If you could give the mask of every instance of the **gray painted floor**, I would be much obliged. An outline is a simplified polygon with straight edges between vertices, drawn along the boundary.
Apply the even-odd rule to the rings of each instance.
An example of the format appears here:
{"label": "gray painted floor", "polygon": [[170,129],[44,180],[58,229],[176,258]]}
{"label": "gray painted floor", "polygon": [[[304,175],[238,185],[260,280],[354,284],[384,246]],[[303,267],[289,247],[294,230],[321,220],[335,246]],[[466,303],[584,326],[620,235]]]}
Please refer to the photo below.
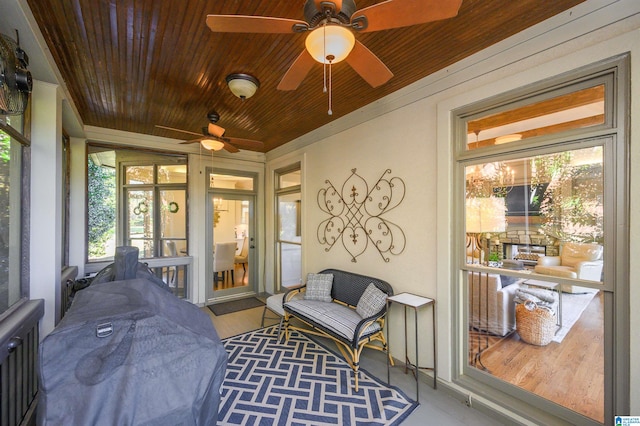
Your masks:
{"label": "gray painted floor", "polygon": [[[458,425],[463,426],[494,426],[500,423],[477,410],[466,406],[443,391],[435,390],[427,383],[420,382],[420,390],[419,394],[420,404],[408,418],[401,425],[408,426],[443,425],[452,426]],[[365,349],[361,357],[361,368],[381,380],[386,381],[387,373],[384,353],[373,350]],[[413,401],[416,397],[416,386],[415,377],[410,371],[405,375],[403,367],[391,367],[391,385],[399,387]]]}
{"label": "gray painted floor", "polygon": [[[473,408],[468,407],[443,391],[435,390],[428,384],[421,381],[419,394],[420,404],[402,424],[402,426],[445,426],[494,426],[502,424],[496,420]],[[387,376],[387,370],[384,353],[379,351],[365,348],[361,354],[360,367],[378,379],[386,382]],[[391,368],[391,385],[398,387],[412,400],[416,400],[416,384],[415,377],[410,371],[405,375],[403,367],[396,366]],[[313,339],[319,340],[328,348],[336,352],[335,344],[330,340],[313,336]]]}
{"label": "gray painted floor", "polygon": [[[402,424],[402,426],[492,426],[501,425],[498,421],[473,408],[468,407],[441,390],[434,390],[429,384],[420,382],[420,404]],[[206,308],[201,308],[212,317],[214,325],[218,330],[223,331],[221,338],[228,337],[260,328],[262,314],[265,308],[256,308],[216,317]],[[383,352],[366,348],[362,351],[360,362],[361,368],[380,380],[386,382],[387,374],[386,360]],[[411,372],[405,375],[403,367],[392,367],[391,372],[391,385],[398,387],[404,392],[406,396],[414,400],[416,396],[415,379]],[[335,343],[328,339],[312,336],[334,352],[338,352]],[[277,320],[271,319],[265,321],[265,326],[277,324]]]}

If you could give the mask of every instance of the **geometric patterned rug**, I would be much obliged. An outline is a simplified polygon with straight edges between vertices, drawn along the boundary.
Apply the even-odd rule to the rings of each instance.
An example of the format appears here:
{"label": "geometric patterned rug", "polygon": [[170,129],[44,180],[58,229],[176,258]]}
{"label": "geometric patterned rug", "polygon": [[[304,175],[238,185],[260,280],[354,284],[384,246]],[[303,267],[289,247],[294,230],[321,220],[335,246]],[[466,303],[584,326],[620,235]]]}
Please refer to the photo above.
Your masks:
{"label": "geometric patterned rug", "polygon": [[229,356],[218,420],[218,425],[314,425],[327,424],[350,425],[399,425],[418,405],[396,387],[391,387],[360,368],[358,393],[353,390],[353,371],[343,359],[319,343],[300,333],[292,332],[288,342],[276,342],[277,326],[272,326],[222,340]]}

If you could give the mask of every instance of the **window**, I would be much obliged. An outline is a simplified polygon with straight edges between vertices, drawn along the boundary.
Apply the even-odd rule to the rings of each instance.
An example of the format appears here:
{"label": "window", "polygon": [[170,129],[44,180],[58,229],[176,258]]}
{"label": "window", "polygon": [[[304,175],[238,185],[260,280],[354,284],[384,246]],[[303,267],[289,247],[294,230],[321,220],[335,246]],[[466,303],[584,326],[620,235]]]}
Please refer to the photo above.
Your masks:
{"label": "window", "polygon": [[[27,180],[29,163],[23,163],[23,151],[28,150],[29,141],[11,126],[21,127],[21,117],[7,117],[7,124],[0,121],[0,317],[27,295],[27,284],[22,276],[24,255],[22,251],[23,247],[22,243],[25,239],[28,232],[28,225],[25,221],[23,209],[23,201],[28,194],[23,193],[23,187],[28,186],[24,181]],[[8,121],[13,118],[13,122]]]}
{"label": "window", "polygon": [[69,211],[70,189],[70,157],[71,153],[69,136],[63,132],[62,139],[62,172],[61,193],[62,199],[61,203],[62,209],[62,227],[61,250],[61,267],[63,268],[69,265]]}
{"label": "window", "polygon": [[178,253],[187,253],[187,161],[185,155],[168,154],[90,145],[88,149],[88,258],[90,262],[112,259],[116,245],[131,245],[139,248],[139,258],[146,258],[174,256]]}
{"label": "window", "polygon": [[276,206],[277,210],[276,249],[276,283],[283,287],[288,287],[300,284],[302,279],[301,256],[302,239],[301,232],[301,183],[300,164],[276,171]]}
{"label": "window", "polygon": [[620,363],[614,380],[606,379],[605,371],[615,372],[613,353],[606,348],[616,345],[613,326],[629,320],[613,320],[624,309],[614,306],[615,292],[625,293],[624,265],[629,257],[624,248],[625,236],[615,223],[626,223],[626,209],[615,207],[626,203],[627,173],[625,159],[624,111],[615,109],[624,105],[624,90],[617,75],[625,61],[577,73],[572,79],[559,79],[551,86],[542,85],[476,104],[458,111],[457,128],[463,137],[458,149],[461,217],[464,227],[458,247],[461,310],[465,315],[460,327],[465,344],[459,355],[464,365],[460,373],[461,383],[473,383],[490,394],[494,389],[559,416],[570,423],[601,424],[613,416],[614,388],[624,388],[624,362]]}

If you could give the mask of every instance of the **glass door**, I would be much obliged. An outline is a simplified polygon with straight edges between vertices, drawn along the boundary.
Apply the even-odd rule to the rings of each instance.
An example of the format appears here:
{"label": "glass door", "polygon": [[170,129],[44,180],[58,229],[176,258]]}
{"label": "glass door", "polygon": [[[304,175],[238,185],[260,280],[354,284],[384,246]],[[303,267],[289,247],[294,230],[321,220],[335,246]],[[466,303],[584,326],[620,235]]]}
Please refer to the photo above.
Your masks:
{"label": "glass door", "polygon": [[256,240],[254,222],[254,195],[228,194],[212,192],[209,196],[209,224],[211,247],[210,267],[208,268],[207,303],[213,303],[215,299],[246,293],[251,294],[256,294],[256,267],[255,256]]}

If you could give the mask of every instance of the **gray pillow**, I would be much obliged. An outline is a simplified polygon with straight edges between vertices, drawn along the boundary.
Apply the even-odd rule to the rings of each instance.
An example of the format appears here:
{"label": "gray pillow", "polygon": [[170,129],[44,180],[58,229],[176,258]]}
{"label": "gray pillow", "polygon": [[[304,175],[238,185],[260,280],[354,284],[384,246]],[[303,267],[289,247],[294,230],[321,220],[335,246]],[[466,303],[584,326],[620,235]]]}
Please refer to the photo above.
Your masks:
{"label": "gray pillow", "polygon": [[307,275],[306,290],[304,295],[304,299],[309,300],[314,300],[326,302],[331,302],[332,300],[331,294],[333,278],[333,274],[318,274],[310,273]]}
{"label": "gray pillow", "polygon": [[504,275],[500,275],[501,284],[503,288],[510,285],[515,283],[521,279],[518,277]]}
{"label": "gray pillow", "polygon": [[387,294],[379,289],[372,283],[370,283],[359,300],[355,311],[363,318],[367,318],[379,313],[382,308],[386,306]]}

